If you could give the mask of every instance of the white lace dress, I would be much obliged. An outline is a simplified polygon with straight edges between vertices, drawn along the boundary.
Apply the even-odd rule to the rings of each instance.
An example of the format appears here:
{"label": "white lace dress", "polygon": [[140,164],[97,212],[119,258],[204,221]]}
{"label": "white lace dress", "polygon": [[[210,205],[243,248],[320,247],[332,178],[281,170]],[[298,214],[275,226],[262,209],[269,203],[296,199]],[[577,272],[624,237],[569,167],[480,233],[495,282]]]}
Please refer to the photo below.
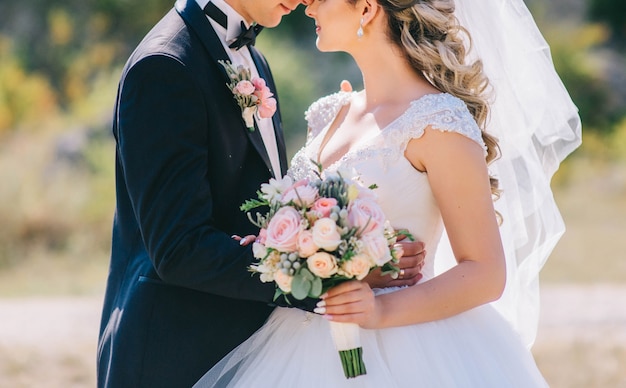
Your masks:
{"label": "white lace dress", "polygon": [[[379,330],[361,330],[363,353],[367,374],[350,380],[344,377],[338,354],[333,345],[328,322],[319,316],[295,309],[277,308],[261,329],[208,372],[198,383],[197,387],[270,387],[274,388],[367,387],[377,388],[398,387],[521,387],[525,388],[547,386],[530,353],[506,321],[488,304],[446,319],[432,322]],[[331,170],[344,166],[356,169],[366,185],[377,184],[376,192],[387,217],[395,228],[407,229],[419,240],[425,242],[428,254],[423,272],[426,280],[441,271],[434,259],[443,228],[442,219],[425,174],[415,170],[402,154],[408,142],[421,136],[428,125],[440,130],[460,133],[484,146],[479,130],[464,103],[448,94],[426,96],[413,102],[407,110],[376,136],[363,142],[326,169]],[[350,98],[350,93],[338,93],[319,100],[310,107],[306,114],[311,132],[306,145],[294,156],[289,174],[296,178],[302,178],[311,174],[311,159],[317,160],[320,145],[332,121],[340,109]],[[407,305],[407,309],[420,307]]]}

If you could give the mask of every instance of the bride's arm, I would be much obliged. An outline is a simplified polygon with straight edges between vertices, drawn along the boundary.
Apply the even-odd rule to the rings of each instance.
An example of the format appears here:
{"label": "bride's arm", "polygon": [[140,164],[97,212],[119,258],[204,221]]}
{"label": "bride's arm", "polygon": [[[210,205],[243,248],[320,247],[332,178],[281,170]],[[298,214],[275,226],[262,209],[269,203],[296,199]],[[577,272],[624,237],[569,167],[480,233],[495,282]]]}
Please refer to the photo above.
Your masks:
{"label": "bride's arm", "polygon": [[355,322],[364,327],[373,328],[397,326],[430,321],[446,318],[499,298],[504,289],[506,273],[504,255],[490,189],[489,178],[483,151],[477,143],[457,133],[446,133],[428,128],[422,138],[411,140],[404,154],[417,170],[426,171],[434,195],[438,204],[458,265],[430,280],[399,291],[374,297],[368,286],[357,282],[347,283],[329,291],[323,300],[324,307],[318,311],[335,321]]}

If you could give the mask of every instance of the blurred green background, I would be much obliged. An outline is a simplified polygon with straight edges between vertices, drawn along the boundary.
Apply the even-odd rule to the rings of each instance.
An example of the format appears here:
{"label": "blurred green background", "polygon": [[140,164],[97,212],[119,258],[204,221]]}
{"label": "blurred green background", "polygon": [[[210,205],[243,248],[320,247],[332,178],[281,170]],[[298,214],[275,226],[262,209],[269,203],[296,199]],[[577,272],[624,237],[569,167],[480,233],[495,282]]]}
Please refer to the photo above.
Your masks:
{"label": "blurred green background", "polygon": [[[120,71],[130,52],[156,21],[172,7],[173,0],[86,0],[1,0],[0,5],[0,221],[0,298],[20,298],[50,296],[100,297],[104,289],[114,208],[114,147],[110,133],[111,115]],[[583,121],[583,145],[565,161],[553,180],[555,194],[569,229],[542,272],[543,285],[625,284],[626,278],[626,142],[626,2],[611,0],[528,0],[527,2],[552,49],[554,63],[579,110]],[[305,133],[304,110],[315,99],[338,89],[340,80],[349,79],[357,89],[361,86],[358,70],[347,55],[316,52],[314,24],[299,8],[277,28],[264,31],[257,43],[269,59],[278,87],[290,157],[303,142]],[[538,362],[554,386],[615,386],[615,382],[626,384],[624,371],[595,376],[592,368],[581,376],[579,363],[590,363],[587,349],[580,351],[570,370],[552,370],[552,361],[570,357],[559,352],[571,353],[567,344],[553,349],[547,345],[536,350]],[[19,363],[9,371],[0,367],[0,382],[35,371]],[[625,363],[625,346],[600,351]],[[91,369],[75,378],[74,386],[90,386]],[[90,359],[79,362],[76,368],[92,368]]]}

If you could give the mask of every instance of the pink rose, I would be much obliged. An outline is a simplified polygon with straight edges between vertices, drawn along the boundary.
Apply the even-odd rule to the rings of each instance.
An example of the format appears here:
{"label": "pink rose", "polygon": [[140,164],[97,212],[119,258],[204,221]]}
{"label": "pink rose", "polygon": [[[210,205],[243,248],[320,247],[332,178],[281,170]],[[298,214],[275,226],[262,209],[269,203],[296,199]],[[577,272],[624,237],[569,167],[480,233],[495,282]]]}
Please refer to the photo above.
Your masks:
{"label": "pink rose", "polygon": [[298,237],[298,253],[300,257],[308,257],[312,255],[318,251],[318,247],[313,240],[313,236],[312,232],[308,230],[303,230],[305,231],[301,231]]}
{"label": "pink rose", "polygon": [[303,208],[311,206],[317,197],[317,188],[309,185],[302,186],[294,187],[285,192],[281,201],[282,203],[286,204],[293,201],[297,205],[303,207]]}
{"label": "pink rose", "polygon": [[337,205],[337,200],[334,198],[319,198],[314,203],[311,210],[317,212],[322,217],[329,217],[332,208]]}
{"label": "pink rose", "polygon": [[237,83],[234,89],[234,92],[241,95],[250,95],[255,91],[255,87],[253,83],[247,80],[242,80]]}
{"label": "pink rose", "polygon": [[362,252],[363,253],[370,257],[370,258],[376,265],[381,266],[388,262],[392,258],[391,255],[390,249],[388,245],[388,241],[383,235],[376,233],[370,233],[363,235],[360,239],[363,245]]}
{"label": "pink rose", "polygon": [[341,242],[341,237],[336,222],[329,218],[321,218],[315,222],[312,229],[313,239],[316,245],[327,251],[335,251]]}
{"label": "pink rose", "polygon": [[367,198],[356,198],[350,205],[348,209],[348,219],[351,224],[359,229],[360,234],[366,234],[375,231],[384,232],[385,216],[379,205],[371,199]]}
{"label": "pink rose", "polygon": [[354,256],[349,260],[345,261],[342,265],[341,270],[349,277],[354,277],[359,280],[361,280],[369,274],[371,268],[373,263],[367,255],[359,254]]}
{"label": "pink rose", "polygon": [[321,278],[328,278],[337,272],[337,264],[335,258],[331,254],[324,252],[319,252],[307,258],[307,266],[310,271],[315,275]]}
{"label": "pink rose", "polygon": [[255,88],[254,95],[258,98],[257,105],[259,116],[262,118],[268,118],[272,117],[276,110],[276,101],[273,97],[273,94],[267,86],[265,80],[257,77],[252,79],[252,83]]}
{"label": "pink rose", "polygon": [[263,78],[255,77],[251,80],[251,81],[255,89],[256,89],[254,94],[258,97],[261,98],[265,98],[272,97],[273,95],[267,86],[265,81]]}
{"label": "pink rose", "polygon": [[290,188],[286,190],[282,197],[281,201],[284,205],[292,201],[297,205],[303,207],[309,207],[315,201],[318,196],[318,189],[312,186],[308,186],[307,181],[299,181]]}
{"label": "pink rose", "polygon": [[265,244],[265,243],[267,239],[267,231],[265,228],[261,228],[259,232],[259,234],[256,240],[258,243]]}
{"label": "pink rose", "polygon": [[259,100],[261,102],[257,105],[260,118],[271,118],[274,114],[276,112],[277,106],[276,100],[272,97],[267,98],[263,98]]}
{"label": "pink rose", "polygon": [[267,227],[267,234],[265,244],[266,247],[275,249],[282,252],[292,252],[297,250],[297,240],[300,229],[301,217],[299,213],[294,209],[290,207],[283,207],[276,212],[270,221]]}

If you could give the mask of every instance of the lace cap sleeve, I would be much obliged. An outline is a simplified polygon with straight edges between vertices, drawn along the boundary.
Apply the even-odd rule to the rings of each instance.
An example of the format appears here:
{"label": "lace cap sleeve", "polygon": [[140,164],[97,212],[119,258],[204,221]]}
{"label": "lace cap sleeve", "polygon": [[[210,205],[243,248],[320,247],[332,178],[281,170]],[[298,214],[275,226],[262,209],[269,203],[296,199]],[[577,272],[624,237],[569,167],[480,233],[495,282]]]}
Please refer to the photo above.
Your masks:
{"label": "lace cap sleeve", "polygon": [[402,150],[407,147],[406,146],[411,139],[421,137],[424,133],[425,128],[429,126],[440,131],[456,132],[465,136],[479,144],[486,153],[487,148],[483,140],[481,131],[467,107],[465,103],[460,99],[449,94],[439,94],[427,95],[413,102],[405,114],[400,117],[392,136],[394,142],[399,142]]}
{"label": "lace cap sleeve", "polygon": [[311,104],[305,113],[305,119],[309,128],[309,132],[307,136],[307,143],[321,132],[334,118],[338,113],[341,107],[349,102],[352,92],[338,92],[333,94],[323,97]]}

